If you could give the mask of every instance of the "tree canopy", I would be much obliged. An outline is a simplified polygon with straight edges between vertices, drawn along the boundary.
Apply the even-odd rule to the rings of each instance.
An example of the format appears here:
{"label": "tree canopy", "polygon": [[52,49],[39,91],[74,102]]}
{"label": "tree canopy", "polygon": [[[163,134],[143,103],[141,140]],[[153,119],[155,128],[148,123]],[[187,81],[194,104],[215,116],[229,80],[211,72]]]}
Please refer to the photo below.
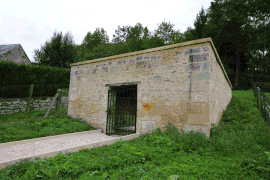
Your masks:
{"label": "tree canopy", "polygon": [[[211,37],[226,71],[234,87],[238,89],[242,74],[249,72],[253,68],[255,76],[255,67],[260,66],[269,72],[270,68],[269,57],[270,57],[269,48],[270,41],[269,34],[270,30],[269,19],[270,15],[267,1],[261,0],[214,0],[206,11],[203,6],[194,21],[194,30],[190,27],[183,33],[178,30],[173,29],[174,24],[163,22],[151,33],[147,27],[143,27],[141,23],[137,23],[134,27],[130,26],[123,26],[122,29],[119,25],[111,42],[110,42],[105,30],[98,28],[92,33],[89,31],[80,45],[75,45],[72,40],[72,36],[68,34],[62,39],[62,33],[57,35],[55,34],[50,42],[46,41],[44,46],[41,46],[41,50],[35,50],[35,59],[41,63],[53,66],[64,67],[68,68],[71,63],[95,59],[142,50],[178,43]],[[260,54],[259,51],[263,51],[267,50],[267,54]]]}

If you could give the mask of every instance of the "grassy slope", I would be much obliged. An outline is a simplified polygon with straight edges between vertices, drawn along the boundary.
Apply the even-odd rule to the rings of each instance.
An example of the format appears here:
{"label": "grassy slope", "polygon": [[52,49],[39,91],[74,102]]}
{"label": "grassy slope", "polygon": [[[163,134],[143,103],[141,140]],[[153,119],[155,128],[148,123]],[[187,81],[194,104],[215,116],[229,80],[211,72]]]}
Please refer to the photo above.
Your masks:
{"label": "grassy slope", "polygon": [[[0,179],[112,179],[167,179],[172,175],[178,175],[180,179],[268,179],[270,176],[270,155],[265,152],[270,152],[270,127],[265,123],[257,106],[252,91],[233,91],[233,96],[231,101],[223,115],[219,126],[212,129],[210,139],[205,139],[203,134],[191,132],[180,136],[176,129],[168,126],[165,134],[159,131],[143,136],[131,141],[115,143],[111,146],[105,146],[88,150],[82,150],[72,154],[65,155],[60,154],[56,157],[39,160],[36,162],[22,162],[4,169],[0,171]],[[13,136],[5,140],[12,141],[19,138],[12,131],[23,127],[30,135],[19,135],[25,138],[29,136],[33,137],[36,133],[39,137],[41,134],[46,135],[53,129],[52,134],[61,134],[82,128],[90,128],[88,124],[75,120],[69,119],[69,126],[67,122],[66,110],[62,109],[62,113],[57,116],[46,119],[38,119],[37,116],[43,115],[42,112],[36,112],[34,119],[31,118],[32,114],[28,117],[18,117],[15,119],[6,119],[4,123],[0,124],[1,130],[1,136],[4,135],[3,130],[9,137],[12,133]],[[80,124],[77,129],[71,123]]]}

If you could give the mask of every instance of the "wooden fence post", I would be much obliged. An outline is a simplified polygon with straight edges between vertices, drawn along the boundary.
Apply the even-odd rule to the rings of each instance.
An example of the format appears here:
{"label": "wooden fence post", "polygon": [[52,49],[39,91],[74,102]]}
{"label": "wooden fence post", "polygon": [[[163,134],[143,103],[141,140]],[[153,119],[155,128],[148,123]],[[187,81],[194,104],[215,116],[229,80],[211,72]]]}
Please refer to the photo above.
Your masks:
{"label": "wooden fence post", "polygon": [[50,111],[53,107],[54,104],[56,104],[55,100],[56,101],[57,101],[57,97],[60,95],[57,93],[56,94],[52,99],[52,103],[51,101],[50,106],[47,111],[44,117],[45,118],[46,118]]}
{"label": "wooden fence post", "polygon": [[58,112],[60,112],[60,107],[62,95],[62,91],[63,90],[59,89],[60,97],[59,95],[58,104]]}
{"label": "wooden fence post", "polygon": [[56,103],[55,112],[58,113],[60,109],[61,97],[61,89],[58,89],[57,91],[58,95]]}
{"label": "wooden fence post", "polygon": [[33,91],[34,84],[31,84],[29,95],[29,99],[27,103],[27,107],[26,112],[28,112],[31,104],[31,99]]}

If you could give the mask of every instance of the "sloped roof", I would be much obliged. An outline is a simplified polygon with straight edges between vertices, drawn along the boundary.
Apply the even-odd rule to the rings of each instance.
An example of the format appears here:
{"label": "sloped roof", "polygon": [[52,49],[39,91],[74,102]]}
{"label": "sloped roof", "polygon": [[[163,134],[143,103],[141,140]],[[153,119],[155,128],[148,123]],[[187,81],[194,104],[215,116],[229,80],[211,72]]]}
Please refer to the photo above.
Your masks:
{"label": "sloped roof", "polygon": [[11,50],[16,47],[21,46],[20,44],[10,44],[6,45],[0,45],[0,54],[3,54]]}
{"label": "sloped roof", "polygon": [[3,54],[4,54],[13,49],[18,47],[22,47],[21,48],[24,53],[26,57],[29,61],[31,64],[31,62],[24,50],[21,45],[22,44],[6,44],[4,45],[0,45],[0,55]]}

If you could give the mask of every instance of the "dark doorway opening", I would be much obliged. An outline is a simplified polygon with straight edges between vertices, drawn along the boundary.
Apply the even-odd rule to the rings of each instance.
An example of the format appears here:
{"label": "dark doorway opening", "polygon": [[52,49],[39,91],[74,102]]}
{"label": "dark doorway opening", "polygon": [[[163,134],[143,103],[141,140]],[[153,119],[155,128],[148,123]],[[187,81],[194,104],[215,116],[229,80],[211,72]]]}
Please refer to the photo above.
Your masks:
{"label": "dark doorway opening", "polygon": [[136,133],[136,127],[137,105],[137,85],[123,85],[121,86],[111,86],[108,92],[108,100],[107,115],[106,134],[109,135],[125,135],[132,134]]}

